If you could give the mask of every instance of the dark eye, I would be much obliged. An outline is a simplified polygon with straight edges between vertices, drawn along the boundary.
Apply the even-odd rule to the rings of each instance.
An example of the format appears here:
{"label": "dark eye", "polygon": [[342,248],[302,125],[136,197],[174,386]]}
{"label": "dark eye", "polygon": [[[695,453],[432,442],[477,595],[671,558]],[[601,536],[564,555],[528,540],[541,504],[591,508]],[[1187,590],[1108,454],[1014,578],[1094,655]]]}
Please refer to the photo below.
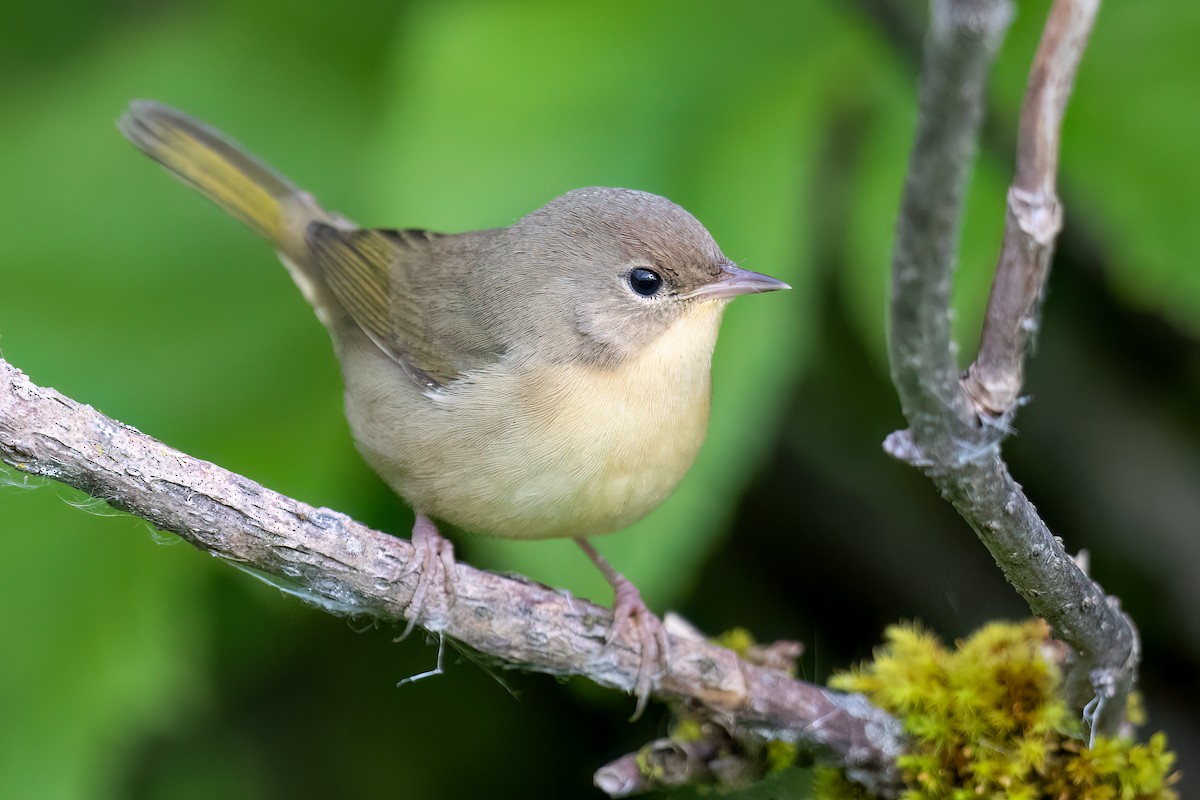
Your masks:
{"label": "dark eye", "polygon": [[651,270],[643,268],[633,268],[628,275],[628,282],[633,291],[642,296],[647,297],[655,295],[660,289],[663,283],[661,276],[657,273]]}

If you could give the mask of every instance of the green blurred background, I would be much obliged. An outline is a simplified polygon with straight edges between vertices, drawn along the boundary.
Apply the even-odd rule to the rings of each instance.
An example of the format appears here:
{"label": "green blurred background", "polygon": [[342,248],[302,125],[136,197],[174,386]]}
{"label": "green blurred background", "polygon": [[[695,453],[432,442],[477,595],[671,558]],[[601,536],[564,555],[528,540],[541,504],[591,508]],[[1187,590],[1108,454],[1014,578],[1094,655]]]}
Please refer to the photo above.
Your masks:
{"label": "green blurred background", "polygon": [[[457,230],[504,225],[571,187],[621,185],[665,194],[693,211],[739,263],[789,280],[795,291],[733,303],[716,352],[713,428],[697,465],[675,496],[641,525],[598,543],[658,609],[676,608],[709,632],[743,624],[760,636],[805,640],[804,676],[818,680],[868,654],[886,623],[919,617],[951,639],[990,619],[1025,614],[976,539],[917,472],[885,459],[879,442],[902,422],[886,376],[884,316],[891,230],[914,117],[915,65],[924,12],[908,0],[717,3],[405,2],[57,0],[8,10],[0,37],[0,353],[34,378],[180,448],[291,495],[405,535],[412,516],[356,457],[341,414],[339,380],[325,335],[266,246],[134,151],[112,125],[129,98],[158,98],[221,126],[333,207],[365,224]],[[7,473],[0,491],[0,621],[0,798],[588,797],[591,770],[665,730],[661,710],[630,726],[631,701],[582,684],[492,670],[455,657],[445,676],[396,689],[396,681],[432,666],[437,648],[327,616],[74,491]],[[1062,187],[1068,213],[1018,436],[1007,446],[1014,472],[1070,549],[1089,548],[1094,573],[1136,618],[1145,639],[1144,683],[1151,728],[1166,728],[1185,768],[1200,769],[1200,416],[1200,80],[1200,5],[1177,0],[1153,5],[1111,2],[1102,11],[1067,121]],[[994,74],[989,122],[969,202],[956,322],[969,358],[1000,235],[1017,105],[1047,2],[1024,2]],[[484,568],[513,569],[607,603],[609,592],[572,546],[465,540],[459,556]],[[804,779],[791,774],[754,796],[795,795]]]}

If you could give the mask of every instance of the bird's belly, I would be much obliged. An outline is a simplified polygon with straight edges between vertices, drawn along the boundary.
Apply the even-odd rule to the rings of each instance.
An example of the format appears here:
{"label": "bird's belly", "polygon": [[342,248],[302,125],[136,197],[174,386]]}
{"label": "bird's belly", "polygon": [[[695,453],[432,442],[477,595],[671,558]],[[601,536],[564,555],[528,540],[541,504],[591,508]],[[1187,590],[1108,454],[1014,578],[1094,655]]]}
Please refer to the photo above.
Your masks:
{"label": "bird's belly", "polygon": [[705,437],[709,413],[711,353],[719,312],[684,321],[699,326],[705,340],[697,345],[694,337],[665,338],[659,345],[615,368],[555,364],[524,368],[501,364],[452,383],[444,392],[430,398],[396,369],[347,369],[347,417],[360,452],[385,481],[418,511],[470,531],[511,538],[583,537],[620,530],[646,515],[675,488],[692,463]]}
{"label": "bird's belly", "polygon": [[672,386],[665,395],[643,381],[631,383],[610,372],[556,366],[527,373],[481,375],[474,385],[456,388],[454,395],[440,400],[377,394],[373,402],[362,392],[347,392],[347,411],[359,450],[375,470],[418,511],[470,531],[511,538],[544,538],[594,535],[619,530],[645,516],[673,490],[693,462],[705,435],[709,409],[709,387],[707,371],[698,380]]}
{"label": "bird's belly", "polygon": [[[509,383],[512,391],[500,391],[495,378],[480,382],[480,393],[456,398],[444,425],[431,425],[430,431],[442,430],[425,448],[437,470],[414,469],[398,489],[420,510],[468,530],[512,538],[540,538],[593,535],[618,530],[640,519],[665,499],[687,472],[703,440],[708,416],[708,386],[688,397],[676,397],[668,410],[643,401],[643,394],[605,373],[582,374],[574,368],[557,369],[500,378],[499,384]],[[496,403],[498,397],[508,397],[508,403]]]}
{"label": "bird's belly", "polygon": [[[641,402],[640,393],[599,380],[587,380],[584,387],[554,401],[556,408],[540,403],[527,427],[540,442],[538,458],[521,465],[511,463],[509,475],[518,478],[511,499],[519,514],[501,535],[525,538],[596,535],[622,529],[645,516],[669,495],[689,469],[705,437],[709,407],[708,387],[690,398],[676,398],[670,410]],[[502,469],[498,470],[501,486],[507,483]]]}

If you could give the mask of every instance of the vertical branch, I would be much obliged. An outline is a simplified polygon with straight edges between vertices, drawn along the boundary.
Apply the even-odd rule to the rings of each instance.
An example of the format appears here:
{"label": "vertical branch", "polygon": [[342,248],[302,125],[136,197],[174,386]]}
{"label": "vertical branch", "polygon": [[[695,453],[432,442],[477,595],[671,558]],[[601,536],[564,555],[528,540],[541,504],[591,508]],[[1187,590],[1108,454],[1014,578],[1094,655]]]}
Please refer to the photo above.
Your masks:
{"label": "vertical branch", "polygon": [[[977,142],[989,66],[1011,20],[1012,8],[1008,0],[933,0],[918,92],[919,118],[902,196],[893,257],[890,354],[893,381],[917,440],[950,456],[955,441],[971,435],[969,410],[962,400],[950,332],[950,300],[963,201]],[[956,421],[955,430],[942,433],[948,418]]]}
{"label": "vertical branch", "polygon": [[985,418],[1006,418],[1014,412],[1023,382],[1023,364],[1037,326],[1040,306],[1057,236],[1062,226],[1062,210],[1056,191],[1061,125],[1072,84],[1098,9],[1099,0],[1074,0],[1053,5],[1032,67],[1020,117],[1014,181],[1009,189],[1005,234],[984,322],[978,356],[962,386],[978,414]]}
{"label": "vertical branch", "polygon": [[987,68],[1012,14],[1008,0],[933,0],[919,92],[920,115],[901,204],[894,255],[889,352],[893,379],[910,429],[892,434],[885,443],[887,453],[922,468],[975,531],[1015,589],[1071,648],[1072,659],[1067,677],[1068,698],[1098,732],[1112,732],[1123,719],[1123,701],[1134,682],[1139,654],[1135,628],[1118,607],[1072,560],[1008,472],[998,445],[1019,397],[1022,370],[1061,217],[1055,190],[1059,135],[1065,103],[1098,6],[1098,0],[1056,0],[1035,59],[1022,112],[1017,174],[1009,194],[1008,224],[982,336],[980,359],[963,381],[959,379],[950,332],[950,293],[965,185],[977,136]]}

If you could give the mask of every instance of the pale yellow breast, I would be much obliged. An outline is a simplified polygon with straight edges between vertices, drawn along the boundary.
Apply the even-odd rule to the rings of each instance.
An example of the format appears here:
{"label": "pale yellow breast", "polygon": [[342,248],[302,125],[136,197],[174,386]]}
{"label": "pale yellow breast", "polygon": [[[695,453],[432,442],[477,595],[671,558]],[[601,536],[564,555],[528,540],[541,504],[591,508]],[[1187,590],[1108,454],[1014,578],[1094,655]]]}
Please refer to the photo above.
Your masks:
{"label": "pale yellow breast", "polygon": [[360,386],[347,392],[347,412],[361,451],[381,476],[419,511],[475,532],[514,538],[585,536],[618,530],[641,518],[667,497],[691,465],[705,437],[709,411],[711,358],[723,303],[699,304],[635,357],[611,369],[558,365],[514,370],[498,367],[457,385],[441,399],[416,403],[410,390],[398,396],[390,378],[380,386]]}

